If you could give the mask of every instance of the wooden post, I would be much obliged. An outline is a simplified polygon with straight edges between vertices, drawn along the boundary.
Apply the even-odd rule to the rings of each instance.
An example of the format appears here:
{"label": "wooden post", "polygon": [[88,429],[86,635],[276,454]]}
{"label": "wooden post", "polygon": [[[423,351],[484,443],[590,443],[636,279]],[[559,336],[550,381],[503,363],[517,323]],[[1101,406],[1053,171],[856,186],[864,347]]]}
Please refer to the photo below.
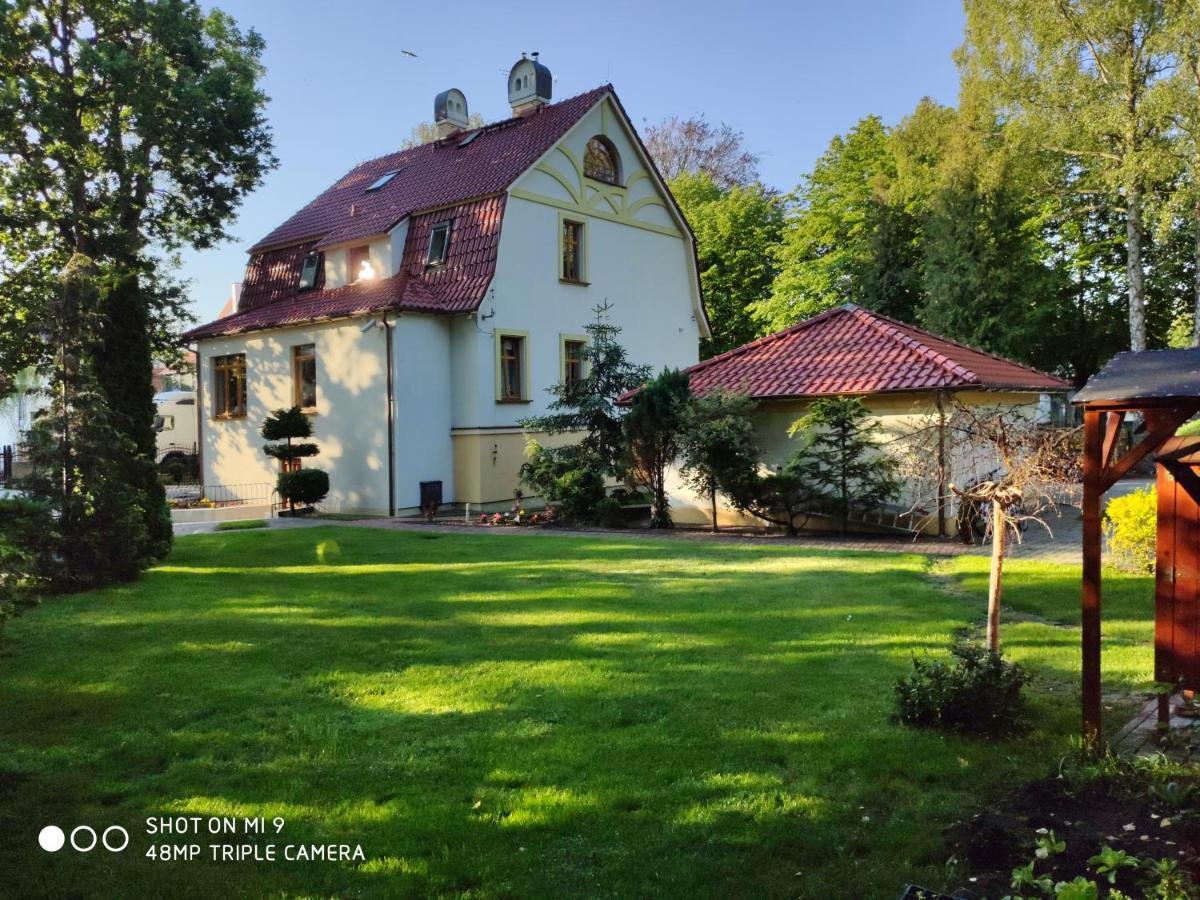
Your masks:
{"label": "wooden post", "polygon": [[938,536],[943,537],[947,535],[946,522],[947,489],[946,450],[945,440],[946,436],[946,419],[943,392],[938,391],[935,400],[939,418],[938,431],[938,455],[937,459],[938,473],[938,489],[937,508]]}
{"label": "wooden post", "polygon": [[1081,603],[1082,699],[1082,723],[1084,741],[1096,747],[1101,727],[1101,533],[1100,508],[1102,493],[1104,423],[1104,412],[1084,408],[1084,481],[1082,507],[1082,540],[1083,578]]}
{"label": "wooden post", "polygon": [[2,453],[2,460],[0,460],[0,482],[7,485],[12,481],[13,459],[13,449],[11,445],[4,445]]}
{"label": "wooden post", "polygon": [[997,499],[992,499],[992,552],[989,583],[988,608],[986,635],[987,646],[992,652],[1000,653],[1000,614],[1002,595],[1002,582],[1004,558],[1006,550],[1007,532],[1006,512],[1002,503]]}

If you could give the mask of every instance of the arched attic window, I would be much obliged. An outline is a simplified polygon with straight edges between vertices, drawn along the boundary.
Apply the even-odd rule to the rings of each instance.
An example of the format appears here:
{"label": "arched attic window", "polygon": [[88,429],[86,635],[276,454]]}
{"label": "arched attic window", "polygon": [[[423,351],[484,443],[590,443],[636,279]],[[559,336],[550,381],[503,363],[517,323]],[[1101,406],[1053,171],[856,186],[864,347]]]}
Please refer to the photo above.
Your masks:
{"label": "arched attic window", "polygon": [[620,184],[620,161],[615,147],[606,137],[598,135],[589,139],[586,148],[584,162],[584,173],[587,177],[612,184]]}

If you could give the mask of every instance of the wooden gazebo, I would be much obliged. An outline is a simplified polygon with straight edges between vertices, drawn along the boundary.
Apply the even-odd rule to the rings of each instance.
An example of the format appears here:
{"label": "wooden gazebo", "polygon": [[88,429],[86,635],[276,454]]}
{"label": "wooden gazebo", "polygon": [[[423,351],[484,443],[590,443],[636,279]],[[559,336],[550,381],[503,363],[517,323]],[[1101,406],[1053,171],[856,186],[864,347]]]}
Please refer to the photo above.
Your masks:
{"label": "wooden gazebo", "polygon": [[[1084,737],[1090,741],[1099,737],[1101,722],[1101,571],[1102,554],[1101,507],[1103,495],[1150,453],[1156,454],[1158,509],[1155,596],[1155,680],[1194,690],[1200,687],[1200,438],[1175,438],[1176,429],[1200,411],[1200,349],[1125,352],[1114,357],[1072,400],[1084,408],[1084,448],[1082,636],[1082,705]],[[1126,419],[1140,419],[1133,432],[1132,445],[1118,456],[1119,439]],[[1159,697],[1159,722],[1168,721],[1169,697]]]}

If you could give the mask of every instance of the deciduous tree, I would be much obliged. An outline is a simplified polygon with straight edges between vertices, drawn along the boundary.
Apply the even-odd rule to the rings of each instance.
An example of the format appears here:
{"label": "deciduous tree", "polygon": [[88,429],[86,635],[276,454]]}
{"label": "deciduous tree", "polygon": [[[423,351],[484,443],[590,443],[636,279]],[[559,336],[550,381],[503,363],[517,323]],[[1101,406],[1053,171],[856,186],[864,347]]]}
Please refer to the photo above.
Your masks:
{"label": "deciduous tree", "polygon": [[707,174],[685,172],[671,181],[670,188],[695,233],[701,282],[713,337],[701,341],[701,357],[705,358],[736,347],[754,338],[757,330],[750,310],[751,306],[769,297],[776,270],[773,250],[780,240],[783,224],[783,210],[779,197],[758,183],[723,188]]}
{"label": "deciduous tree", "polygon": [[666,471],[679,454],[690,398],[688,373],[678,370],[664,369],[660,374],[646,383],[634,396],[623,422],[623,428],[631,464],[629,471],[635,481],[650,490],[652,502],[651,527],[671,527],[672,521],[666,484]]}
{"label": "deciduous tree", "polygon": [[121,474],[141,495],[148,555],[163,554],[171,539],[161,490],[152,471],[135,460],[152,460],[155,447],[151,377],[152,341],[166,336],[165,322],[180,311],[182,294],[165,272],[172,253],[184,246],[207,247],[227,236],[226,227],[241,200],[274,162],[260,87],[262,40],[254,31],[242,32],[228,15],[189,0],[149,3],[126,0],[64,0],[50,4],[26,0],[11,0],[0,7],[0,322],[0,372],[47,360],[53,351],[40,324],[54,288],[53,276],[76,251],[92,259],[100,292],[97,327],[75,351],[95,356],[94,374],[112,423],[126,439]]}
{"label": "deciduous tree", "polygon": [[1165,77],[1175,64],[1166,35],[1173,5],[1165,0],[1054,0],[968,0],[966,40],[959,56],[965,85],[1000,115],[1014,139],[1045,152],[1067,157],[1078,174],[1077,188],[1119,210],[1123,220],[1130,346],[1140,351],[1148,347],[1145,242],[1148,204],[1153,204],[1170,164],[1167,143],[1168,108]]}
{"label": "deciduous tree", "polygon": [[758,156],[746,149],[743,134],[725,123],[714,126],[701,114],[687,118],[669,117],[645,129],[645,144],[661,175],[669,182],[686,173],[705,175],[723,189],[738,186],[747,186],[758,181]]}
{"label": "deciduous tree", "polygon": [[747,394],[718,389],[700,398],[694,398],[686,410],[681,441],[681,473],[686,484],[699,495],[709,499],[713,532],[718,530],[717,494],[744,479],[747,472],[753,473],[758,465],[759,453],[754,428],[750,417],[756,405],[754,400]]}

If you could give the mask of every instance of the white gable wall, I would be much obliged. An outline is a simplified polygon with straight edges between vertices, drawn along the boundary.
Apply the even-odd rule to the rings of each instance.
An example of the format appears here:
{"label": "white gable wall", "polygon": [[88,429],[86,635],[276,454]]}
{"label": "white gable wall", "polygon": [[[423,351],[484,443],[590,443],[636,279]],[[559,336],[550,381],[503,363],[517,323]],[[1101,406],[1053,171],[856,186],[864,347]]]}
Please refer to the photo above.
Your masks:
{"label": "white gable wall", "polygon": [[[651,365],[656,372],[665,367],[680,368],[697,363],[702,324],[691,244],[641,157],[615,106],[606,100],[592,111],[512,187],[507,198],[494,280],[477,316],[458,318],[451,327],[454,453],[459,480],[457,501],[504,503],[517,486],[526,438],[518,424],[521,419],[546,413],[552,399],[547,390],[561,380],[561,346],[564,336],[582,336],[598,305],[609,303],[609,319],[623,330],[619,338],[633,362]],[[525,336],[526,403],[497,401],[496,333],[513,332]],[[588,139],[602,133],[614,144],[622,162],[622,186],[614,187],[584,178],[581,168]],[[585,285],[561,281],[560,233],[563,218],[584,223]]]}

